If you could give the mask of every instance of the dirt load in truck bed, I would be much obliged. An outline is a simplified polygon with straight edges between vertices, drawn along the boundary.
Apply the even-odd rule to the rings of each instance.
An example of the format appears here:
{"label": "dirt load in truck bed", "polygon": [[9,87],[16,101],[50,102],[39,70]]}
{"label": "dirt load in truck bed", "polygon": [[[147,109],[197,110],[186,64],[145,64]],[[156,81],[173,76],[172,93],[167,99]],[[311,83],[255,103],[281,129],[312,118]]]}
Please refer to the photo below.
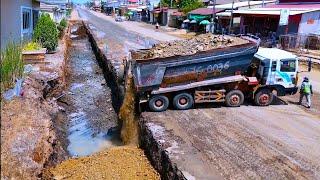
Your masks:
{"label": "dirt load in truck bed", "polygon": [[237,37],[222,35],[205,34],[201,34],[190,39],[178,40],[170,42],[165,42],[154,45],[151,49],[137,51],[132,54],[132,59],[147,59],[162,58],[175,56],[182,55],[190,55],[198,53],[196,52],[206,51],[214,49],[226,47],[239,45],[248,43],[250,41]]}

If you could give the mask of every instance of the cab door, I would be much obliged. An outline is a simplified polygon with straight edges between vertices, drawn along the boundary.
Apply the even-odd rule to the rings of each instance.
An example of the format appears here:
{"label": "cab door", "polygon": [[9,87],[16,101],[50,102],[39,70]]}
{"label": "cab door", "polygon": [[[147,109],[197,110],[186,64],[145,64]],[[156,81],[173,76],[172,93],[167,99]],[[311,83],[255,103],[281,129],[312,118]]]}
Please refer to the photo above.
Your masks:
{"label": "cab door", "polygon": [[276,82],[277,77],[277,73],[276,73],[278,69],[278,65],[276,64],[278,64],[277,60],[269,60],[268,65],[269,63],[269,66],[265,68],[265,72],[268,72],[267,74],[265,73],[267,78],[266,85],[272,85],[277,84],[277,80]]}
{"label": "cab door", "polygon": [[285,88],[290,88],[295,87],[296,82],[297,64],[297,60],[295,59],[282,59],[278,61],[278,66],[276,71],[275,80],[275,84],[281,85]]}

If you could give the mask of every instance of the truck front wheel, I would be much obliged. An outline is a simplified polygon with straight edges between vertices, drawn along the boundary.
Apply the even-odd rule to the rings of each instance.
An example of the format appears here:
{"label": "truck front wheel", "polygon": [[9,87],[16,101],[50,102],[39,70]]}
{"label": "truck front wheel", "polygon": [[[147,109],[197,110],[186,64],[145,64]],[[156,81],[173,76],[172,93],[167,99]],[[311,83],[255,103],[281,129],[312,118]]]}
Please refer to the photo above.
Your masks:
{"label": "truck front wheel", "polygon": [[173,100],[173,104],[176,109],[180,110],[184,110],[189,109],[193,106],[194,102],[193,98],[190,94],[186,93],[182,93],[177,95],[176,95]]}
{"label": "truck front wheel", "polygon": [[239,90],[233,90],[229,92],[228,92],[225,98],[226,105],[230,107],[237,107],[241,105],[242,103],[243,105],[244,99],[244,94]]}
{"label": "truck front wheel", "polygon": [[157,96],[153,96],[149,101],[149,107],[152,111],[159,112],[164,111],[168,108],[169,104],[169,101],[167,97],[163,95],[155,95]]}
{"label": "truck front wheel", "polygon": [[274,97],[272,91],[268,89],[262,89],[258,91],[255,95],[254,101],[257,106],[267,106],[271,104],[272,102]]}

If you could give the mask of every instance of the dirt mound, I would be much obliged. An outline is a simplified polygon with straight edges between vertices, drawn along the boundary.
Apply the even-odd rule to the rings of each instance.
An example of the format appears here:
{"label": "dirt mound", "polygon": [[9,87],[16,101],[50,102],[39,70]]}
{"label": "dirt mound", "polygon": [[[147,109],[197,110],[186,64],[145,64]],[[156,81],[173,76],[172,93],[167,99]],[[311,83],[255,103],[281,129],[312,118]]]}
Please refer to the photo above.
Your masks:
{"label": "dirt mound", "polygon": [[54,168],[48,169],[44,174],[44,179],[110,179],[145,179],[147,180],[160,179],[159,175],[152,167],[149,163],[142,150],[135,147],[131,147],[125,146],[123,147],[118,147],[103,151],[93,155],[86,157],[71,159],[65,161]]}
{"label": "dirt mound", "polygon": [[132,52],[132,59],[145,59],[162,58],[175,56],[180,55],[190,55],[194,54],[198,52],[204,51],[231,46],[239,45],[248,43],[248,40],[243,39],[238,37],[227,36],[221,35],[206,34],[202,34],[192,38],[183,40],[179,40],[171,42],[165,42],[154,45],[151,49]]}
{"label": "dirt mound", "polygon": [[[54,99],[45,99],[43,98],[46,93],[44,91],[45,87],[43,83],[43,80],[27,77],[24,83],[23,89],[24,95],[7,102],[2,102],[1,107],[1,179],[13,178],[16,179],[35,179],[40,175],[42,170],[46,165],[48,161],[54,160],[52,156],[57,149],[53,148],[59,144],[56,138],[55,133],[53,129],[52,120],[59,109]],[[58,161],[65,159],[64,157],[54,157],[62,159],[54,159]],[[64,151],[61,148],[60,151]]]}

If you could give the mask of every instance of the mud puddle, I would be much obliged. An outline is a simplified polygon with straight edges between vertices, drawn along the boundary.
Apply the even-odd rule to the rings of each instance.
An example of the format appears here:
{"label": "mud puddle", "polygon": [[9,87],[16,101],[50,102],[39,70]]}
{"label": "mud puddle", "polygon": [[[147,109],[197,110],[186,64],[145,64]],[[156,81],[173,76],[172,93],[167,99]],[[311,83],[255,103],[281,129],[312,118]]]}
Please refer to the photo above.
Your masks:
{"label": "mud puddle", "polygon": [[85,112],[81,111],[80,112],[72,113],[68,116],[71,125],[68,130],[69,132],[68,138],[69,144],[67,148],[68,151],[71,156],[86,156],[100,151],[104,149],[122,145],[120,138],[120,134],[118,130],[114,131],[113,129],[109,129],[108,132],[101,132],[97,133],[92,129],[88,126],[89,120]]}

